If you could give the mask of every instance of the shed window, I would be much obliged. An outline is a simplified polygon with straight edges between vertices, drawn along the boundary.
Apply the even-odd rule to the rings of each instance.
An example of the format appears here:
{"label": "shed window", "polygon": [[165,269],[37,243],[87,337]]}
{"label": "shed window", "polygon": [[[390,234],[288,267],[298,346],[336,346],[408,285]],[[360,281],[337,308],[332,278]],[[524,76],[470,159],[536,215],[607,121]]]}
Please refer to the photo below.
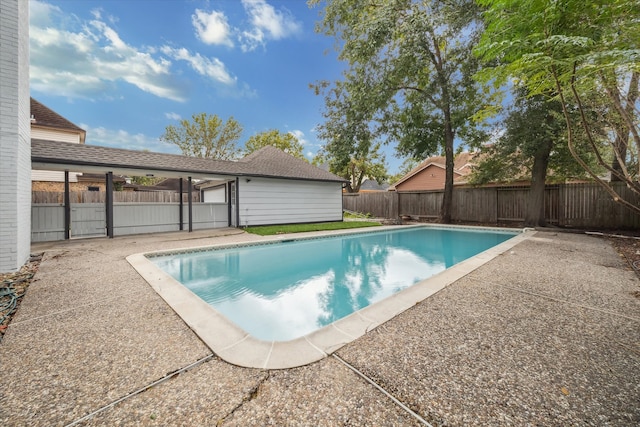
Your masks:
{"label": "shed window", "polygon": [[96,186],[88,186],[88,191],[100,191],[100,187]]}

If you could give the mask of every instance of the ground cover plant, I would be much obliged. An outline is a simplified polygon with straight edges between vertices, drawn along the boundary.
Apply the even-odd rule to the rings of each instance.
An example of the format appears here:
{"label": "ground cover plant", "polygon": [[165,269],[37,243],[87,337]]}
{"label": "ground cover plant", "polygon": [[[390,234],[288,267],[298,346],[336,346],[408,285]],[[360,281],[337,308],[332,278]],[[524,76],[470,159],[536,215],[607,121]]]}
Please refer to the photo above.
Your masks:
{"label": "ground cover plant", "polygon": [[247,232],[264,236],[289,233],[294,233],[314,231],[339,230],[365,227],[380,226],[381,224],[377,222],[361,221],[353,221],[349,222],[312,223],[308,224],[290,224],[263,226],[246,227],[244,230]]}

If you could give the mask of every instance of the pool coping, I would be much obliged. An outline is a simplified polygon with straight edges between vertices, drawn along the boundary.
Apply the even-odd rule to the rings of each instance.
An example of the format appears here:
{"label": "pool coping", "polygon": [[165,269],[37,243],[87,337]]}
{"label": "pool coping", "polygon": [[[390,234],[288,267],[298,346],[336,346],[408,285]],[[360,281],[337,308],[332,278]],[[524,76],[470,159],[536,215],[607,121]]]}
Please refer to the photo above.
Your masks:
{"label": "pool coping", "polygon": [[[355,229],[324,233],[305,233],[299,236],[285,235],[270,236],[257,241],[238,244],[227,244],[211,245],[171,251],[157,251],[133,254],[126,258],[130,264],[218,357],[232,364],[244,367],[266,369],[283,369],[303,366],[325,358],[347,344],[355,340],[468,274],[536,233],[533,229],[511,229],[488,227],[419,224],[407,226],[383,226],[365,230]],[[390,230],[412,227],[428,227],[519,232],[515,236],[414,285],[306,335],[289,341],[266,341],[257,339],[239,327],[149,260],[148,256],[157,256],[165,254],[281,242],[285,240],[303,240],[312,238]]]}

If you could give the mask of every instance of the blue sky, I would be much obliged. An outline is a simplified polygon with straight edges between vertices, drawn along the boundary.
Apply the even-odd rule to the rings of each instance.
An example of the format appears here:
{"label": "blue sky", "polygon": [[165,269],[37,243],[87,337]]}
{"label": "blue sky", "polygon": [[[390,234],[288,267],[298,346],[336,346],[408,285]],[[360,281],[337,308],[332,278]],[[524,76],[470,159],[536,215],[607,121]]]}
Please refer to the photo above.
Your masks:
{"label": "blue sky", "polygon": [[[310,159],[322,146],[313,129],[322,121],[323,100],[309,89],[309,84],[322,80],[337,80],[344,65],[337,60],[333,39],[314,32],[320,9],[308,7],[304,0],[217,0],[30,0],[30,79],[32,96],[87,131],[87,144],[179,154],[178,147],[158,140],[166,126],[200,112],[216,114],[224,120],[232,116],[244,126],[241,146],[252,134],[271,129],[294,133],[304,145],[305,153]],[[389,173],[395,173],[402,160],[393,157],[393,148],[386,147]]]}

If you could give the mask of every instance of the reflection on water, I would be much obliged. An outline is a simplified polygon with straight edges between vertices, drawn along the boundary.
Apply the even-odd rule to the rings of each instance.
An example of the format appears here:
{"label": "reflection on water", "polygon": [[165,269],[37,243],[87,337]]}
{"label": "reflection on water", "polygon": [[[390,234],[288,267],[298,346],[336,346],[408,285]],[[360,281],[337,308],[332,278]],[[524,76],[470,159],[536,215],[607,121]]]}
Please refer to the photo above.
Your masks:
{"label": "reflection on water", "polygon": [[305,335],[414,284],[512,237],[514,233],[486,232],[424,228],[412,228],[403,230],[262,245],[152,258],[153,262],[238,325],[256,338],[266,340],[288,340]]}

